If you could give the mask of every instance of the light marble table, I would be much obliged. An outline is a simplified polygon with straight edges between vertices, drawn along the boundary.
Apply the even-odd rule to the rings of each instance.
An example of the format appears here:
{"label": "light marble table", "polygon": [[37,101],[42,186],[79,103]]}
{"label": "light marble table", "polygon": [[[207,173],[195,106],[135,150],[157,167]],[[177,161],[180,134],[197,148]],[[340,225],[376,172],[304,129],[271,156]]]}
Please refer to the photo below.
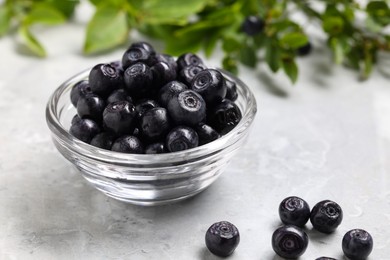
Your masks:
{"label": "light marble table", "polygon": [[[100,62],[119,59],[124,48],[101,56],[85,57],[79,53],[84,39],[84,20],[68,25],[39,30],[38,35],[48,50],[49,58],[42,59],[21,55],[12,37],[0,39],[0,141],[0,259],[218,259],[205,249],[204,236],[207,228],[216,221],[227,220],[237,225],[241,234],[241,243],[230,259],[277,259],[271,247],[271,234],[280,223],[277,212],[279,201],[290,195],[296,195],[306,199],[311,206],[322,199],[330,199],[339,203],[344,211],[344,220],[336,232],[330,235],[322,235],[312,230],[311,224],[306,225],[310,240],[308,251],[300,258],[311,260],[324,255],[342,260],[341,238],[351,228],[364,228],[372,234],[375,245],[370,260],[390,259],[390,80],[376,70],[367,82],[359,83],[354,72],[331,65],[327,51],[317,48],[310,57],[299,60],[301,74],[297,84],[293,87],[282,73],[274,75],[262,64],[255,72],[242,67],[241,77],[252,89],[258,101],[258,113],[248,142],[221,177],[208,189],[192,199],[168,206],[150,207],[132,206],[109,198],[91,187],[54,148],[45,119],[45,107],[49,96],[60,83],[80,71]],[[206,62],[217,66],[222,53],[218,52]],[[157,44],[158,51],[163,50],[161,45]]]}

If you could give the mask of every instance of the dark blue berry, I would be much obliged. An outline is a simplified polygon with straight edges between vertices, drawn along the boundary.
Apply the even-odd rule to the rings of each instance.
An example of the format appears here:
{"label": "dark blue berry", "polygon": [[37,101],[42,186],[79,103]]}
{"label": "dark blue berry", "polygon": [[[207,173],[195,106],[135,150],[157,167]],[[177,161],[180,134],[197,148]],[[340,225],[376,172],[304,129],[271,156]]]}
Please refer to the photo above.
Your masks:
{"label": "dark blue berry", "polygon": [[151,68],[151,69],[153,76],[153,83],[155,86],[155,88],[159,88],[167,83],[176,79],[176,70],[168,65],[166,62],[156,62]]}
{"label": "dark blue berry", "polygon": [[225,98],[230,100],[233,101],[237,100],[238,96],[236,84],[235,82],[228,80],[225,77],[226,87],[227,89]]}
{"label": "dark blue berry", "polygon": [[124,89],[120,89],[113,91],[108,97],[105,104],[108,104],[119,101],[127,101],[131,103],[134,101],[132,99]]}
{"label": "dark blue berry", "polygon": [[170,128],[170,122],[167,110],[161,107],[157,107],[149,110],[145,112],[142,116],[140,120],[140,128],[142,135],[145,139],[144,140],[150,143],[157,140],[166,135]]}
{"label": "dark blue berry", "polygon": [[124,54],[122,58],[122,66],[125,71],[128,67],[129,67],[137,63],[142,63],[146,64],[150,66],[153,65],[154,59],[154,54],[150,52],[151,51],[140,47],[130,47]]}
{"label": "dark blue berry", "polygon": [[152,45],[147,42],[141,41],[139,42],[135,42],[131,44],[130,48],[141,48],[147,51],[152,55],[155,55],[156,53],[156,52]]}
{"label": "dark blue berry", "polygon": [[168,107],[167,106],[172,97],[178,94],[183,91],[188,89],[188,87],[184,84],[178,81],[171,81],[161,88],[158,94],[158,100],[160,105],[164,107]]}
{"label": "dark blue berry", "polygon": [[306,224],[310,217],[310,208],[307,202],[299,197],[292,196],[286,198],[280,203],[279,208],[279,215],[281,220],[284,224],[288,224],[297,226],[302,227]]}
{"label": "dark blue berry", "polygon": [[180,71],[186,67],[192,65],[196,66],[199,65],[203,64],[203,63],[202,59],[197,56],[196,54],[190,53],[185,53],[178,57],[177,62],[179,72]]}
{"label": "dark blue berry", "polygon": [[172,97],[168,104],[167,108],[172,119],[176,125],[187,125],[192,126],[196,125],[204,120],[206,116],[206,104],[202,97],[197,93],[191,90],[186,90]]}
{"label": "dark blue berry", "polygon": [[140,129],[137,127],[135,127],[132,135],[137,137],[138,139],[140,136]]}
{"label": "dark blue berry", "polygon": [[147,154],[157,154],[164,153],[165,151],[165,146],[164,142],[159,142],[157,143],[153,143],[147,146],[146,145],[145,152]]}
{"label": "dark blue berry", "polygon": [[77,115],[74,115],[71,121],[71,125],[75,124],[82,119],[76,114]]}
{"label": "dark blue berry", "polygon": [[163,62],[167,63],[176,73],[178,71],[177,64],[175,58],[171,56],[166,54],[162,54],[158,53],[155,57],[156,63],[159,62]]}
{"label": "dark blue berry", "polygon": [[80,99],[79,99],[77,103],[77,111],[78,115],[82,118],[87,118],[92,119],[97,122],[101,122],[102,118],[102,114],[105,108],[105,101],[101,98],[98,96],[94,94],[90,94]]}
{"label": "dark blue berry", "polygon": [[367,231],[360,229],[354,229],[347,232],[344,236],[342,242],[342,249],[346,257],[352,260],[364,260],[369,256],[372,251],[373,247],[373,239],[371,235]]}
{"label": "dark blue berry", "polygon": [[165,140],[166,148],[169,152],[175,152],[185,150],[199,146],[198,145],[198,136],[196,132],[196,131],[191,128],[184,126],[181,126],[174,128],[170,131],[166,137],[166,142]]}
{"label": "dark blue berry", "polygon": [[103,124],[105,129],[109,132],[117,136],[125,134],[129,134],[133,132],[137,122],[137,113],[135,108],[133,104],[126,101],[118,101],[107,105],[103,113]]}
{"label": "dark blue berry", "polygon": [[191,65],[182,69],[179,74],[179,77],[181,81],[190,86],[193,79],[198,73],[206,68],[205,66],[201,65]]}
{"label": "dark blue berry", "polygon": [[264,28],[265,24],[263,20],[260,18],[256,16],[247,16],[241,26],[242,31],[248,35],[251,36],[253,36],[262,32]]}
{"label": "dark blue berry", "polygon": [[144,151],[143,146],[141,142],[137,137],[129,135],[125,136],[123,136],[117,139],[113,144],[111,150],[113,151],[125,153],[141,154],[145,152]]}
{"label": "dark blue berry", "polygon": [[208,105],[213,105],[218,103],[222,101],[222,100],[226,95],[226,90],[227,92],[225,80],[222,74],[218,70],[210,69],[205,69],[196,74],[191,84],[191,89],[199,93],[204,99]]}
{"label": "dark blue berry", "polygon": [[222,102],[213,108],[211,110],[208,115],[208,124],[211,126],[221,134],[225,134],[231,130],[241,121],[242,115],[240,110],[235,103],[225,98]]}
{"label": "dark blue berry", "polygon": [[312,45],[309,41],[308,43],[302,46],[297,49],[297,54],[300,56],[305,56],[309,54],[310,54],[310,53],[312,49]]}
{"label": "dark blue berry", "polygon": [[236,226],[229,222],[225,221],[221,221],[213,224],[209,228],[206,233],[205,237],[205,241],[206,245],[210,252],[218,256],[222,257],[226,257],[232,254],[237,247],[240,241],[240,235],[238,230]]}
{"label": "dark blue berry", "polygon": [[310,220],[314,228],[319,231],[325,233],[330,233],[334,231],[339,226],[342,221],[343,217],[343,212],[340,206],[335,202],[329,200],[325,200],[316,204],[311,211]]}
{"label": "dark blue berry", "polygon": [[75,84],[72,89],[70,94],[71,98],[71,103],[75,106],[73,107],[77,107],[77,103],[78,101],[81,97],[85,97],[88,94],[92,94],[92,89],[91,89],[87,80],[83,80]]}
{"label": "dark blue berry", "polygon": [[91,69],[89,76],[89,83],[90,87],[94,93],[99,95],[102,97],[106,97],[114,90],[123,87],[123,78],[121,73],[114,67],[109,64],[98,64]]}
{"label": "dark blue berry", "polygon": [[153,88],[153,76],[150,67],[143,63],[136,63],[127,68],[124,74],[124,80],[126,89],[131,96],[140,97],[146,96]]}
{"label": "dark blue berry", "polygon": [[329,257],[320,257],[318,258],[314,259],[316,260],[337,260],[337,259]]}
{"label": "dark blue berry", "polygon": [[278,228],[272,235],[272,246],[275,253],[281,257],[290,259],[294,259],[299,257],[304,254],[307,248],[308,244],[308,237],[306,233],[300,228],[292,225],[287,225]]}
{"label": "dark blue berry", "polygon": [[220,136],[216,130],[215,130],[210,126],[203,123],[198,124],[195,129],[198,135],[199,139],[199,146],[202,145],[209,143],[219,138]]}
{"label": "dark blue berry", "polygon": [[95,137],[91,140],[90,144],[96,147],[108,150],[111,150],[112,145],[114,140],[114,136],[108,133],[104,132],[103,132],[93,136]]}
{"label": "dark blue berry", "polygon": [[159,107],[159,105],[155,100],[149,99],[143,99],[138,102],[136,106],[136,110],[139,118],[141,118],[144,113],[149,110],[153,108]]}
{"label": "dark blue berry", "polygon": [[92,120],[88,119],[81,119],[70,126],[70,134],[82,141],[86,143],[90,143],[90,142],[94,136],[100,132],[101,130],[96,122]]}
{"label": "dark blue berry", "polygon": [[122,65],[121,61],[112,61],[114,62],[110,62],[109,64],[116,69],[119,73],[123,74],[124,71]]}

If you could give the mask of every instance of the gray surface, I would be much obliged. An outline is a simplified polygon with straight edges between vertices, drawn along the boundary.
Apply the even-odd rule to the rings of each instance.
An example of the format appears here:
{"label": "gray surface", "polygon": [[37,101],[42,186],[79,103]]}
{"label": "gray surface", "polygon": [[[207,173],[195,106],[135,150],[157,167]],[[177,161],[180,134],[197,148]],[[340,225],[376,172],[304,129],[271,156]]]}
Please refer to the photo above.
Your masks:
{"label": "gray surface", "polygon": [[[311,241],[307,251],[301,259],[312,259],[324,255],[342,259],[341,240],[345,232],[356,227],[364,228],[372,234],[375,244],[370,260],[389,259],[390,201],[390,88],[389,79],[375,71],[373,77],[367,82],[359,83],[354,73],[344,69],[331,67],[325,51],[318,50],[309,58],[300,60],[301,76],[296,86],[291,86],[283,74],[272,75],[264,65],[254,72],[243,69],[241,77],[255,92],[259,109],[249,141],[224,174],[208,189],[194,198],[174,205],[144,208],[125,204],[106,197],[89,186],[52,145],[44,116],[45,106],[49,96],[59,84],[72,75],[99,62],[118,59],[124,49],[101,56],[85,58],[79,54],[83,39],[83,20],[74,24],[40,31],[39,35],[49,52],[49,57],[43,60],[20,55],[15,50],[14,39],[8,37],[0,40],[0,119],[0,259],[217,259],[205,249],[204,236],[206,230],[214,221],[227,220],[235,224],[241,232],[241,243],[231,259],[278,259],[272,251],[270,240],[273,230],[280,224],[277,213],[278,204],[286,196],[297,195],[306,199],[311,206],[323,199],[336,200],[344,210],[344,221],[334,234],[322,235],[312,230],[311,223],[306,226]],[[217,54],[208,62],[215,65],[221,54]]]}

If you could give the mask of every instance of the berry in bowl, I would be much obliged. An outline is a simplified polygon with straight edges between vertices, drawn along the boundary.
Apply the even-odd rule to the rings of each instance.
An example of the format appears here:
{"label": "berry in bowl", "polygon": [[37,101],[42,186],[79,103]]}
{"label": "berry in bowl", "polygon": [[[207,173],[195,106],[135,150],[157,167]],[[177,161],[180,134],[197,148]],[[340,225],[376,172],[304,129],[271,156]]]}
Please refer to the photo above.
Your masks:
{"label": "berry in bowl", "polygon": [[205,189],[218,178],[229,161],[243,144],[247,137],[256,113],[256,101],[250,89],[240,80],[226,71],[207,67],[196,54],[186,53],[176,59],[169,55],[156,53],[150,43],[138,42],[132,44],[124,54],[121,62],[99,64],[72,77],[57,88],[49,100],[46,111],[46,119],[52,134],[52,139],[58,151],[78,169],[86,180],[99,190],[112,198],[139,205],[159,205],[181,200],[195,195]]}

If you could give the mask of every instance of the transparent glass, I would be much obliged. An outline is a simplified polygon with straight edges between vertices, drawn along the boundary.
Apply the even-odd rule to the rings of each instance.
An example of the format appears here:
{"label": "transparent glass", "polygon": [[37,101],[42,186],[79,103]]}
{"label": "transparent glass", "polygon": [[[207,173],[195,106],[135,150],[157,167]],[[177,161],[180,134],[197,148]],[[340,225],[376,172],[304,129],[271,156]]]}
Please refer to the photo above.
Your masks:
{"label": "transparent glass", "polygon": [[52,139],[58,151],[78,169],[86,180],[99,190],[109,196],[119,200],[138,205],[159,205],[181,200],[195,195],[205,189],[219,177],[230,160],[244,143],[247,137],[257,110],[254,95],[244,83],[226,71],[221,70],[225,77],[236,82],[238,94],[237,104],[241,111],[243,116],[241,121],[232,131],[211,143],[188,150],[171,153],[154,155],[144,154],[127,154],[110,151],[98,148],[85,143],[70,135],[68,131],[72,117],[77,113],[70,100],[70,93],[73,86],[79,81],[88,78],[89,69],[74,76],[58,87],[49,99],[46,110],[46,117],[47,123],[52,133]]}

